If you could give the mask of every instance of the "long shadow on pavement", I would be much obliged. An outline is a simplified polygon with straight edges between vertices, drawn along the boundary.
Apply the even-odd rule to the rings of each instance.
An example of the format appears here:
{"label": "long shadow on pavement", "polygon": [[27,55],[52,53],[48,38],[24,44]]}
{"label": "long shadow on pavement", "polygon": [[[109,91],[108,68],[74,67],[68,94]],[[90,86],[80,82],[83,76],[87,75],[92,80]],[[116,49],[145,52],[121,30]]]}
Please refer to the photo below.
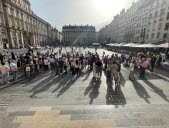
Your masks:
{"label": "long shadow on pavement", "polygon": [[[61,80],[63,80],[59,77],[57,76],[53,76],[53,75],[47,78],[48,79],[43,80],[43,82],[41,82],[36,86],[38,87],[36,87],[32,90],[30,92],[34,91],[33,92],[33,94],[29,97],[34,97],[36,95],[48,90],[51,86],[57,83]],[[47,82],[44,83],[45,80]]]}
{"label": "long shadow on pavement", "polygon": [[107,86],[106,102],[107,105],[115,105],[115,106],[117,109],[119,105],[125,105],[126,104],[126,100],[122,91],[120,87],[118,91],[114,91],[112,86]]}
{"label": "long shadow on pavement", "polygon": [[66,75],[68,76],[60,76],[60,79],[62,80],[60,80],[58,85],[57,88],[52,91],[52,93],[54,93],[64,86],[68,81],[72,79],[72,77],[73,77],[75,76],[70,76]]}
{"label": "long shadow on pavement", "polygon": [[40,88],[47,83],[56,76],[54,75],[56,74],[52,74],[50,75],[46,78],[42,80],[42,81],[33,87],[29,92],[33,92],[33,91],[38,89],[39,88]]}
{"label": "long shadow on pavement", "polygon": [[163,90],[159,88],[154,85],[149,81],[147,80],[143,80],[148,86],[152,88],[155,93],[157,94],[167,102],[169,102],[169,100],[168,100],[166,95],[164,94]]}
{"label": "long shadow on pavement", "polygon": [[[61,95],[64,94],[71,86],[74,85],[75,82],[77,81],[78,78],[80,77],[80,75],[77,76],[76,77],[73,76],[72,77],[69,77],[69,80],[66,80],[66,83],[62,85],[62,87],[59,92],[58,94],[57,97],[60,97]],[[73,77],[74,77],[74,78]]]}
{"label": "long shadow on pavement", "polygon": [[139,97],[144,99],[147,104],[151,104],[150,103],[149,99],[150,97],[145,88],[136,80],[132,82],[135,89]]}
{"label": "long shadow on pavement", "polygon": [[[0,87],[0,91],[1,91],[7,88],[12,87],[19,86],[24,84],[25,85],[21,87],[23,87],[27,85],[29,85],[33,83],[34,80],[36,83],[35,79],[39,78],[39,74],[40,73],[35,73],[35,75],[34,75],[29,79],[26,78],[24,74],[21,76],[20,75],[16,81],[10,81],[11,83]],[[42,75],[40,75],[41,79],[42,78],[49,75],[49,72],[47,72]]]}
{"label": "long shadow on pavement", "polygon": [[85,95],[89,94],[89,98],[90,98],[89,104],[93,104],[94,99],[96,99],[98,97],[99,93],[99,89],[101,84],[101,80],[99,79],[95,80],[97,79],[93,78],[92,79],[89,84],[89,85],[85,90],[84,95]]}
{"label": "long shadow on pavement", "polygon": [[85,82],[84,81],[88,80],[89,77],[92,71],[88,70],[86,71],[85,72],[83,75],[86,75],[84,79],[81,81]]}
{"label": "long shadow on pavement", "polygon": [[124,87],[126,82],[125,78],[123,76],[121,72],[120,75],[120,85]]}

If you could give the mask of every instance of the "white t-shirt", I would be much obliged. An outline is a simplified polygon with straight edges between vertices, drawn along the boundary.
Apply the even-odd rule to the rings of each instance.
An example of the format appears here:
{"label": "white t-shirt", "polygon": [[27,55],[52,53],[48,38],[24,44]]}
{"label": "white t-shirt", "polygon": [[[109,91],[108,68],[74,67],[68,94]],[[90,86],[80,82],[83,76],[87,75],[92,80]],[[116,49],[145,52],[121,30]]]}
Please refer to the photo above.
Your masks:
{"label": "white t-shirt", "polygon": [[44,61],[44,65],[48,65],[48,60],[45,59]]}
{"label": "white t-shirt", "polygon": [[17,67],[15,63],[10,63],[10,67],[12,71],[17,71]]}
{"label": "white t-shirt", "polygon": [[26,71],[29,71],[30,73],[30,67],[26,67]]}

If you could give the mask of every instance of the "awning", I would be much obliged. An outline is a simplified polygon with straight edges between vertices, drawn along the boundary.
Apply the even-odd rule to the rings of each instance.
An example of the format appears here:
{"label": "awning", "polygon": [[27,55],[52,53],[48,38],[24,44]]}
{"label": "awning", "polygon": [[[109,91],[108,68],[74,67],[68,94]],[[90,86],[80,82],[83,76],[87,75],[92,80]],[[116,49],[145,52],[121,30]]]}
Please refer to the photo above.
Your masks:
{"label": "awning", "polygon": [[159,45],[167,43],[166,40],[161,40],[152,44]]}
{"label": "awning", "polygon": [[164,44],[156,45],[157,48],[169,48],[169,43],[162,43]]}
{"label": "awning", "polygon": [[117,44],[114,46],[119,47],[120,47],[124,45],[126,43],[119,43],[121,44]]}
{"label": "awning", "polygon": [[157,45],[151,44],[140,44],[142,45],[138,45],[135,47],[140,48],[157,48]]}
{"label": "awning", "polygon": [[125,47],[134,47],[139,46],[137,44],[133,43],[129,43],[122,46]]}
{"label": "awning", "polygon": [[110,43],[112,44],[107,44],[107,46],[113,46],[117,45],[117,43],[113,44],[115,43]]}

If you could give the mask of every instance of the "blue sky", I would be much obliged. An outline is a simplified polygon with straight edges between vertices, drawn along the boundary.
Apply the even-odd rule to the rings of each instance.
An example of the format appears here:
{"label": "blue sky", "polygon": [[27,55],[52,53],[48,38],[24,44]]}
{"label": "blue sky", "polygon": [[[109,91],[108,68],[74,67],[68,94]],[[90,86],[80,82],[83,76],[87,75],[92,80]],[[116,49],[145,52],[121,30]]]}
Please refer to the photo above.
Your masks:
{"label": "blue sky", "polygon": [[48,22],[59,30],[61,31],[62,30],[62,26],[71,24],[72,25],[88,25],[92,25],[96,26],[97,30],[98,30],[106,24],[110,23],[113,18],[113,16],[120,12],[121,9],[130,7],[133,1],[137,1],[135,0],[30,0],[32,10],[33,10],[35,14],[36,14],[43,19]]}

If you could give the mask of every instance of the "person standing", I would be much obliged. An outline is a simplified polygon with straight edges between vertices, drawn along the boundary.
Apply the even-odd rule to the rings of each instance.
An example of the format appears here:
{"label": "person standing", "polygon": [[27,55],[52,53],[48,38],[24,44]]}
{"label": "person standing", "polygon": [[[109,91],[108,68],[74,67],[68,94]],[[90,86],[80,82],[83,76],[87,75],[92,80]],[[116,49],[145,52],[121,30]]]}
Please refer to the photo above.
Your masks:
{"label": "person standing", "polygon": [[55,64],[54,63],[55,61],[52,56],[49,60],[52,72],[53,71],[55,70]]}
{"label": "person standing", "polygon": [[77,74],[78,76],[79,72],[79,60],[77,59],[75,63],[75,74]]}
{"label": "person standing", "polygon": [[59,58],[59,63],[58,61],[59,65],[60,73],[64,73],[63,72],[64,60],[63,62],[62,58]]}
{"label": "person standing", "polygon": [[26,74],[27,78],[30,78],[31,74],[30,72],[31,72],[30,64],[26,64]]}
{"label": "person standing", "polygon": [[71,68],[72,75],[75,75],[75,64],[73,59],[72,58],[70,66]]}
{"label": "person standing", "polygon": [[66,75],[67,73],[68,62],[67,58],[64,57],[64,62],[63,60],[64,64],[63,63],[64,66],[64,71]]}
{"label": "person standing", "polygon": [[130,64],[130,71],[129,78],[132,82],[134,79],[134,70],[135,66],[134,63],[136,62],[132,61]]}
{"label": "person standing", "polygon": [[113,61],[111,67],[111,75],[112,73],[111,77],[112,75],[112,80],[116,80],[118,67],[115,61]]}
{"label": "person standing", "polygon": [[54,65],[55,63],[55,69],[56,75],[60,75],[59,69],[60,71],[59,66],[58,59],[56,59]]}
{"label": "person standing", "polygon": [[0,52],[0,57],[1,65],[3,62],[3,57],[1,53]]}
{"label": "person standing", "polygon": [[151,70],[149,71],[152,71],[153,73],[156,61],[156,56],[154,54],[151,58],[150,62],[151,64]]}
{"label": "person standing", "polygon": [[98,78],[101,78],[102,74],[103,65],[101,60],[98,58],[98,61],[96,63],[96,71]]}
{"label": "person standing", "polygon": [[16,80],[17,79],[16,75],[17,77],[17,70],[18,70],[17,66],[12,59],[12,62],[10,64],[10,68],[13,74],[13,80]]}
{"label": "person standing", "polygon": [[47,56],[44,60],[44,68],[46,72],[48,69],[48,61]]}
{"label": "person standing", "polygon": [[96,78],[96,65],[94,61],[93,64],[93,78]]}
{"label": "person standing", "polygon": [[2,67],[1,65],[0,69],[2,76],[2,85],[10,82],[8,82],[9,78],[9,73],[10,69],[7,65],[6,66],[4,62],[2,62]]}
{"label": "person standing", "polygon": [[12,60],[16,60],[14,52],[11,52],[11,56]]}

